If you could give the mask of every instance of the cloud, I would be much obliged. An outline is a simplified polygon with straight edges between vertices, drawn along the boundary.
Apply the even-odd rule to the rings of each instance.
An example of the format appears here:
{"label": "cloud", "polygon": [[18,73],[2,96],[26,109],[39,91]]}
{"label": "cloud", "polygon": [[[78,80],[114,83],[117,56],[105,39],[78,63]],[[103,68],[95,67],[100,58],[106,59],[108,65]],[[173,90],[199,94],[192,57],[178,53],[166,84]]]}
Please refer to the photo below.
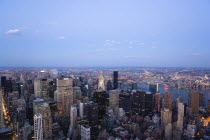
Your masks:
{"label": "cloud", "polygon": [[133,46],[129,46],[131,47],[127,47],[130,49],[135,48]]}
{"label": "cloud", "polygon": [[119,45],[121,42],[120,41],[110,40],[105,40],[104,46],[110,46]]}
{"label": "cloud", "polygon": [[157,46],[153,46],[150,48],[155,49],[157,48]]}
{"label": "cloud", "polygon": [[124,56],[124,58],[130,59],[137,58],[137,56]]}
{"label": "cloud", "polygon": [[129,44],[133,44],[142,45],[146,44],[144,42],[136,41],[130,41]]}
{"label": "cloud", "polygon": [[198,53],[193,53],[190,55],[195,56],[200,56],[202,54]]}
{"label": "cloud", "polygon": [[56,39],[61,40],[65,39],[65,37],[64,36],[60,36]]}
{"label": "cloud", "polygon": [[13,29],[6,31],[5,34],[10,35],[16,35],[20,33],[21,31],[18,29]]}

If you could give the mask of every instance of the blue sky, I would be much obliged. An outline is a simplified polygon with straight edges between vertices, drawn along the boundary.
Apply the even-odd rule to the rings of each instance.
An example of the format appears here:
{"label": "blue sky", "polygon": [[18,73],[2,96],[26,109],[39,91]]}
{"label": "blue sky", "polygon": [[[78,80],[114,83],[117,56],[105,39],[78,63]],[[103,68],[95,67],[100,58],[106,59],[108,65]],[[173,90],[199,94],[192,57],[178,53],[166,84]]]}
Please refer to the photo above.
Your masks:
{"label": "blue sky", "polygon": [[0,0],[0,66],[59,66],[69,67],[74,66],[153,66],[174,67],[178,66],[195,67],[210,67],[210,0],[177,0],[173,1],[169,0]]}

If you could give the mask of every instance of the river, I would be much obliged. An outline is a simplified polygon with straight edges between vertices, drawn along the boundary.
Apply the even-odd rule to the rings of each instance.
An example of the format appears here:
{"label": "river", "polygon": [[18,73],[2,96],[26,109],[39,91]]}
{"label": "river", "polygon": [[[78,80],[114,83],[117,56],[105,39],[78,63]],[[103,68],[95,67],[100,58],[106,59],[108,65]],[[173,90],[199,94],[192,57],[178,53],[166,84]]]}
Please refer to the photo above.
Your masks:
{"label": "river", "polygon": [[[166,92],[171,92],[173,96],[173,101],[174,101],[180,96],[184,97],[183,98],[183,102],[185,103],[188,103],[188,95],[190,91],[188,90],[190,89],[185,89],[169,88],[163,86],[165,85],[159,85],[159,90],[161,94],[161,96]],[[200,93],[204,93],[205,97],[205,106],[208,106],[208,100],[210,96],[210,90],[199,90]],[[149,85],[147,84],[138,84],[138,90],[144,91],[148,91],[149,89]]]}

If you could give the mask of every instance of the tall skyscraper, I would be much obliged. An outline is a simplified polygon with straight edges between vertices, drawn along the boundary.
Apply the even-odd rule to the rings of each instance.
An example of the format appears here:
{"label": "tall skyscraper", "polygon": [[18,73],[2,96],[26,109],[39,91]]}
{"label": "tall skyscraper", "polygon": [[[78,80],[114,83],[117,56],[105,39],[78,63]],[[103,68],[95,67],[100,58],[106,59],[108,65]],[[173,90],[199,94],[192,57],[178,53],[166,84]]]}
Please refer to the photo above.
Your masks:
{"label": "tall skyscraper", "polygon": [[8,93],[12,92],[12,79],[9,79],[5,81],[4,88],[4,94],[8,94]]}
{"label": "tall skyscraper", "polygon": [[169,123],[165,126],[165,139],[168,140],[172,140],[172,123],[171,122]]}
{"label": "tall skyscraper", "polygon": [[123,110],[124,110],[126,115],[130,116],[131,114],[131,94],[129,93],[120,93],[119,96],[119,108],[123,108]]}
{"label": "tall skyscraper", "polygon": [[168,108],[171,112],[172,110],[172,100],[173,102],[172,97],[172,93],[168,92],[166,92],[163,96],[163,103],[162,101],[163,105],[163,108]]}
{"label": "tall skyscraper", "polygon": [[45,99],[49,98],[49,82],[53,79],[41,79],[41,98],[47,98]]}
{"label": "tall skyscraper", "polygon": [[104,91],[98,90],[94,92],[93,97],[93,101],[98,104],[98,109],[99,115],[98,113],[99,121],[100,122],[104,121],[103,120],[104,115],[106,114],[106,110],[108,105],[108,101],[107,97],[108,99],[108,93],[107,95],[106,91]]}
{"label": "tall skyscraper", "polygon": [[118,87],[118,71],[114,71],[113,74],[113,89],[117,89]]}
{"label": "tall skyscraper", "polygon": [[183,130],[183,124],[184,110],[184,104],[180,102],[178,102],[178,115],[177,126],[178,130],[182,132]]}
{"label": "tall skyscraper", "polygon": [[70,134],[68,134],[70,138],[73,138],[74,136],[73,137],[74,133],[74,132],[77,128],[77,108],[74,104],[72,107],[71,105],[70,114],[70,121],[69,132],[68,133]]}
{"label": "tall skyscraper", "polygon": [[6,76],[1,76],[1,87],[5,87],[6,80]]}
{"label": "tall skyscraper", "polygon": [[86,124],[90,127],[90,131],[91,139],[95,139],[98,134],[98,104],[94,102],[90,101],[86,101],[88,102],[81,102],[80,105],[80,117],[82,120],[82,124]]}
{"label": "tall skyscraper", "polygon": [[43,140],[43,125],[42,122],[43,124],[42,120],[42,116],[39,112],[38,114],[35,114],[34,117],[34,140]]}
{"label": "tall skyscraper", "polygon": [[132,91],[132,108],[131,106],[132,110],[132,113],[133,115],[138,114],[144,116],[145,114],[145,100],[146,92],[142,91],[134,91],[136,90]]}
{"label": "tall skyscraper", "polygon": [[109,80],[107,83],[107,91],[112,90],[113,89],[112,82]]}
{"label": "tall skyscraper", "polygon": [[199,106],[201,107],[205,107],[205,95],[203,93],[199,93]]}
{"label": "tall skyscraper", "polygon": [[160,92],[158,90],[155,95],[155,112],[160,112],[161,101]]}
{"label": "tall skyscraper", "polygon": [[154,94],[158,91],[158,84],[149,84],[149,91]]}
{"label": "tall skyscraper", "polygon": [[190,113],[191,114],[195,115],[199,113],[199,93],[196,91],[191,91],[188,97],[188,102]]}
{"label": "tall skyscraper", "polygon": [[[42,118],[43,134],[43,138],[46,139],[52,139],[52,120],[50,107],[48,101],[41,99],[37,99],[33,101],[33,107],[34,115],[40,114],[41,114]],[[39,116],[41,115],[37,115]]]}
{"label": "tall skyscraper", "polygon": [[41,81],[38,79],[34,79],[34,91],[35,97],[41,97]]}
{"label": "tall skyscraper", "polygon": [[154,108],[154,94],[150,92],[146,92],[145,97],[145,111],[146,115],[149,115],[149,113],[152,113]]}
{"label": "tall skyscraper", "polygon": [[161,115],[161,125],[164,127],[169,123],[173,122],[172,121],[172,110],[171,112],[168,108],[164,108],[163,110],[162,108]]}
{"label": "tall skyscraper", "polygon": [[98,80],[98,90],[105,90],[104,77],[102,73],[102,70],[100,73],[100,76]]}
{"label": "tall skyscraper", "polygon": [[49,84],[52,79],[35,79],[34,82],[34,91],[35,97],[40,98],[47,98],[45,99],[49,98],[49,92],[50,84]]}
{"label": "tall skyscraper", "polygon": [[55,92],[54,96],[54,100],[58,102],[57,105],[58,110],[62,112],[64,112],[64,114],[69,115],[70,113],[70,108],[73,104],[73,82],[72,78],[58,78],[57,81],[57,90]]}
{"label": "tall skyscraper", "polygon": [[115,111],[116,111],[116,108],[118,111],[119,105],[119,98],[120,90],[110,90],[109,93],[109,107]]}

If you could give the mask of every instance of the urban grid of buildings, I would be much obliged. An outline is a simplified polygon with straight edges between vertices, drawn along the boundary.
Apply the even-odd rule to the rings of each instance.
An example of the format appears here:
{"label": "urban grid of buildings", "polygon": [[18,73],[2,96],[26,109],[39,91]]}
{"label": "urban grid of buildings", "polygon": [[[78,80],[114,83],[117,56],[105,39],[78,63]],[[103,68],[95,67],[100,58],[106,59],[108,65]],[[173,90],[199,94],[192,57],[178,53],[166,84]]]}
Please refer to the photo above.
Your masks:
{"label": "urban grid of buildings", "polygon": [[[198,70],[200,69],[193,69],[173,68],[169,69],[157,68],[125,68],[113,69],[109,68],[100,70],[91,68],[71,69],[59,69],[19,68],[2,68],[0,71],[1,80],[0,85],[0,139],[23,140],[162,140],[183,140],[210,139],[210,101],[208,97],[210,92],[210,73],[208,69]],[[184,94],[178,94],[181,90],[185,91]],[[174,91],[173,93],[169,89]]]}

